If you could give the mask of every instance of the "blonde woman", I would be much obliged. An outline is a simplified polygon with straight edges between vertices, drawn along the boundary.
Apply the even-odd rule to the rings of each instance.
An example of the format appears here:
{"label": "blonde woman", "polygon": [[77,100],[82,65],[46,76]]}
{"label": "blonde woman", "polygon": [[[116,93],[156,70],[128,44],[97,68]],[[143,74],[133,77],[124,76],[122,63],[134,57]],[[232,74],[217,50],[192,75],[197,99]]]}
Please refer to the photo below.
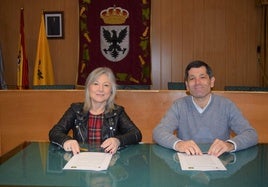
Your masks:
{"label": "blonde woman", "polygon": [[[58,145],[66,151],[72,151],[73,155],[80,152],[80,144],[92,144],[99,145],[106,152],[113,154],[121,147],[131,144],[135,144],[141,141],[142,137],[141,132],[126,113],[123,107],[114,103],[116,92],[116,81],[112,70],[106,67],[100,67],[91,72],[87,78],[85,86],[85,101],[82,103],[73,103],[64,114],[57,124],[49,131],[49,140],[53,143]],[[68,134],[71,129],[73,132],[73,137],[69,136]]]}

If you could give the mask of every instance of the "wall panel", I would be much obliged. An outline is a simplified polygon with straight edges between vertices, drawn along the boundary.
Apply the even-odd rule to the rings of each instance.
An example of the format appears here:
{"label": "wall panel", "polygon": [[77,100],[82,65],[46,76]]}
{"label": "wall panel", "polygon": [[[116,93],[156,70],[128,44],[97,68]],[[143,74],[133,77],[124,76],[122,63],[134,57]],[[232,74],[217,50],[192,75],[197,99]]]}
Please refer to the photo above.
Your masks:
{"label": "wall panel", "polygon": [[[256,48],[260,41],[260,31],[261,7],[257,7],[254,0],[151,0],[152,4],[151,40],[152,52],[152,89],[167,89],[167,82],[172,81],[183,81],[184,69],[188,62],[195,59],[200,59],[206,61],[213,67],[216,77],[216,90],[222,90],[225,85],[257,86],[261,86],[260,72],[257,62]],[[30,82],[32,82],[32,74],[36,52],[37,39],[40,21],[40,14],[42,10],[60,10],[64,11],[64,22],[65,38],[62,40],[49,40],[50,49],[55,72],[56,84],[75,84],[76,78],[78,59],[78,0],[73,0],[0,0],[0,42],[3,49],[3,54],[5,69],[5,79],[10,88],[16,84],[16,63],[19,27],[19,11],[22,6],[25,10],[25,31],[26,47],[29,64],[29,68]]]}

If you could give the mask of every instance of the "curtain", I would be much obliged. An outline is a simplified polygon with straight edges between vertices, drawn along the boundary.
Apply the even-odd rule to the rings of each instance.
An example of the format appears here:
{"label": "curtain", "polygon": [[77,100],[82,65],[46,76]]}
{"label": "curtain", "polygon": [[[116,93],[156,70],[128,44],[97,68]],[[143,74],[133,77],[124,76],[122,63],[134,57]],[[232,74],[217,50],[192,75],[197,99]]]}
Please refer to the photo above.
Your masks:
{"label": "curtain", "polygon": [[260,62],[262,78],[262,86],[264,87],[268,87],[268,3],[263,3],[261,4],[262,8],[262,12],[261,27],[261,47],[259,51],[258,51],[260,54]]}
{"label": "curtain", "polygon": [[97,67],[105,66],[112,69],[119,85],[151,85],[151,62],[150,39],[150,16],[151,0],[133,0],[129,1],[123,0],[93,0],[89,1],[83,0],[79,0],[79,60],[77,81],[77,85],[84,85],[88,74]]}

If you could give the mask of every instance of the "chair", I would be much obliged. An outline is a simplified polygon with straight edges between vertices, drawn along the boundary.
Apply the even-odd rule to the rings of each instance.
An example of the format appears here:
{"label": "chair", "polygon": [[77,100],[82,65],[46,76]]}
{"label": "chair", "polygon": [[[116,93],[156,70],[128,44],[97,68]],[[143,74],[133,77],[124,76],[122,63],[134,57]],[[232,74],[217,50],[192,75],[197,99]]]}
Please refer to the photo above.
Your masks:
{"label": "chair", "polygon": [[186,87],[184,82],[168,82],[168,90],[186,90]]}
{"label": "chair", "polygon": [[224,89],[226,91],[268,91],[268,87],[263,87],[247,86],[225,86]]}
{"label": "chair", "polygon": [[117,88],[119,90],[150,90],[150,85],[118,85]]}
{"label": "chair", "polygon": [[31,87],[33,88],[31,89],[55,89],[53,90],[58,89],[75,89],[75,85],[36,85]]}

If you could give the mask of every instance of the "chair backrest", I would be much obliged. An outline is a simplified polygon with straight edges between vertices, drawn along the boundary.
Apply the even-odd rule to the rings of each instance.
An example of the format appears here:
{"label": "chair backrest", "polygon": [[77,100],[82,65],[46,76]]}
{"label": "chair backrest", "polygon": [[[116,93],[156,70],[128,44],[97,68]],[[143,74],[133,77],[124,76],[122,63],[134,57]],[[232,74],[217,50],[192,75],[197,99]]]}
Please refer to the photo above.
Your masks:
{"label": "chair backrest", "polygon": [[224,89],[226,91],[268,91],[268,87],[263,87],[247,86],[225,86]]}
{"label": "chair backrest", "polygon": [[150,90],[150,85],[118,85],[117,88],[119,90]]}
{"label": "chair backrest", "polygon": [[31,89],[54,89],[52,90],[58,89],[62,89],[60,90],[65,89],[75,89],[75,85],[36,85],[31,87],[33,88]]}
{"label": "chair backrest", "polygon": [[186,87],[184,82],[168,82],[168,90],[186,90]]}

